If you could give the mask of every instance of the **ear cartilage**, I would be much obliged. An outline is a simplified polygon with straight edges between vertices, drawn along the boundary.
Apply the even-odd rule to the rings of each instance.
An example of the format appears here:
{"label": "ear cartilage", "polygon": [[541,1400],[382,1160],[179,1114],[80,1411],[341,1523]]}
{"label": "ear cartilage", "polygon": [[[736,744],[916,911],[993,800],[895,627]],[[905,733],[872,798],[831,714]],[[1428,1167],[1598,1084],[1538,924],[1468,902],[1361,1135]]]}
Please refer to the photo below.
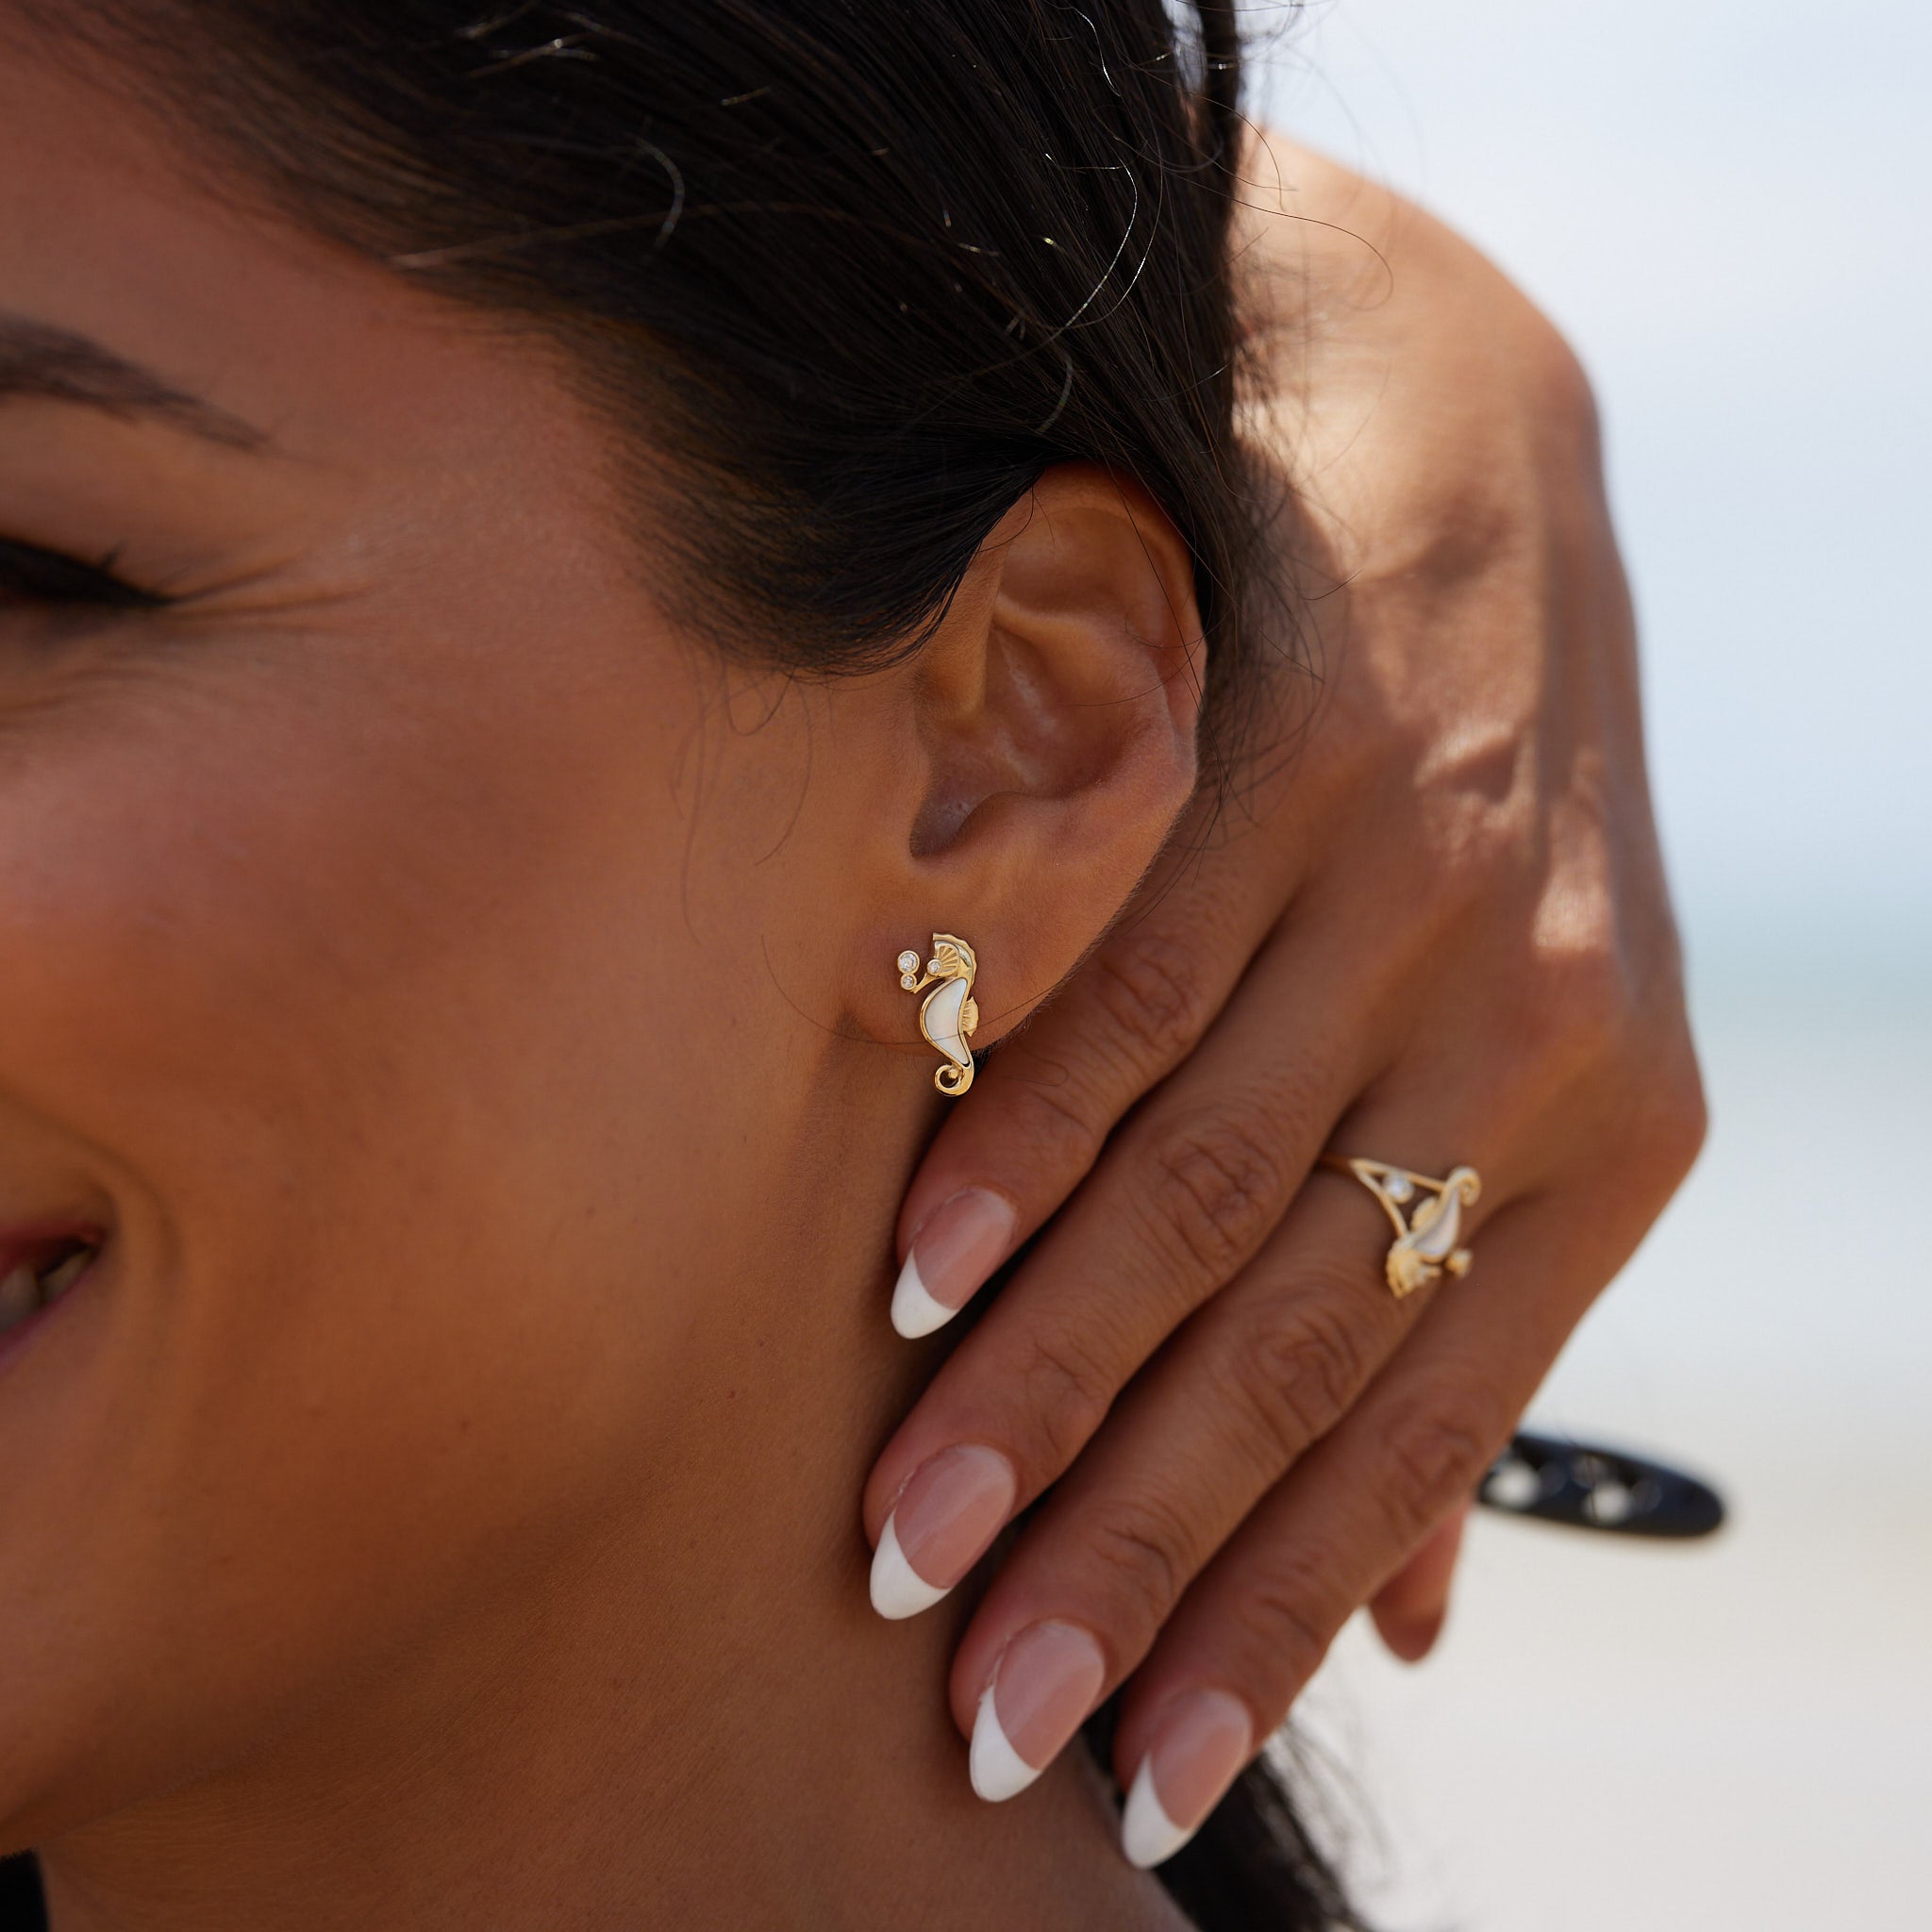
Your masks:
{"label": "ear cartilage", "polygon": [[908,949],[899,954],[895,962],[901,987],[908,992],[925,991],[920,1013],[921,1033],[941,1057],[942,1064],[935,1071],[934,1081],[940,1091],[955,1098],[964,1093],[972,1084],[975,1066],[968,1041],[977,1026],[979,1015],[972,991],[977,960],[972,946],[953,934],[933,933],[931,952],[923,964],[918,951]]}

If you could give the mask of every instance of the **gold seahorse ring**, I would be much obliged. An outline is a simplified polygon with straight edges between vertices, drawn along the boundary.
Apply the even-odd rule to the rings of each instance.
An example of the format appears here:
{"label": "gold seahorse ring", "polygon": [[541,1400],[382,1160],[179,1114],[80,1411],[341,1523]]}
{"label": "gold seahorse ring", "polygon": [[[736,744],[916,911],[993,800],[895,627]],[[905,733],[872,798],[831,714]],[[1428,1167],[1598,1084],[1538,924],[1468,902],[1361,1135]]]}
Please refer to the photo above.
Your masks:
{"label": "gold seahorse ring", "polygon": [[1468,1274],[1474,1258],[1469,1248],[1458,1245],[1463,1209],[1476,1202],[1481,1191],[1481,1180],[1474,1167],[1458,1166],[1441,1181],[1377,1160],[1324,1153],[1320,1164],[1355,1176],[1375,1197],[1396,1232],[1386,1257],[1385,1274],[1390,1288],[1398,1300],[1446,1273],[1458,1278]]}
{"label": "gold seahorse ring", "polygon": [[963,1094],[971,1086],[975,1067],[968,1042],[980,1019],[972,991],[977,962],[973,948],[955,935],[935,933],[922,977],[920,954],[911,948],[898,954],[895,964],[902,989],[912,993],[930,988],[920,1009],[920,1028],[925,1040],[941,1055],[943,1063],[934,1072],[935,1086],[952,1098]]}

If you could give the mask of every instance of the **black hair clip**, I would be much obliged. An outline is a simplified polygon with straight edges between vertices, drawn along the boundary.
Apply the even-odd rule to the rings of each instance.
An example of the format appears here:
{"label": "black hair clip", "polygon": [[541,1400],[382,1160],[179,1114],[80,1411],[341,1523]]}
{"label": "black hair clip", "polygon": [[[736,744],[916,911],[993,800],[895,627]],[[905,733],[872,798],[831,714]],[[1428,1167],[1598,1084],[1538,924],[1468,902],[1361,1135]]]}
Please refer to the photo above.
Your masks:
{"label": "black hair clip", "polygon": [[1519,1433],[1487,1474],[1477,1491],[1477,1502],[1507,1513],[1597,1531],[1656,1539],[1694,1539],[1713,1534],[1724,1523],[1725,1507],[1720,1495],[1704,1482],[1675,1470],[1617,1451],[1529,1433]]}

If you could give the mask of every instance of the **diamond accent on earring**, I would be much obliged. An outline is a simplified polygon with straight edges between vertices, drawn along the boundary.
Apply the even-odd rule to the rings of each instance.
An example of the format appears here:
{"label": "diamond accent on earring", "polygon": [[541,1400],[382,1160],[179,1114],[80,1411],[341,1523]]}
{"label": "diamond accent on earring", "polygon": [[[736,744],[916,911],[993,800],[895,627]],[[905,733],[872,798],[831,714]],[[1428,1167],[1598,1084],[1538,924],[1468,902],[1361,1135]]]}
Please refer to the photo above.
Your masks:
{"label": "diamond accent on earring", "polygon": [[915,973],[919,963],[919,955],[914,951],[909,949],[898,955],[897,965],[902,974],[911,974]]}
{"label": "diamond accent on earring", "polygon": [[1382,1183],[1383,1190],[1390,1199],[1398,1204],[1405,1204],[1413,1197],[1414,1185],[1407,1174],[1391,1172],[1385,1176]]}

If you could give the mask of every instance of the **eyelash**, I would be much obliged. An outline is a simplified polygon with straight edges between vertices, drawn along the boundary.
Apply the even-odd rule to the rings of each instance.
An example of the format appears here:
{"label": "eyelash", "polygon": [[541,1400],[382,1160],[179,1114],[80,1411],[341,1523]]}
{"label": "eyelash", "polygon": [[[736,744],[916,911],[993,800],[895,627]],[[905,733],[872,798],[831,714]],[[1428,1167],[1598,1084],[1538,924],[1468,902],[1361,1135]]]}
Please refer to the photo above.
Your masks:
{"label": "eyelash", "polygon": [[56,552],[0,537],[0,608],[10,603],[125,610],[156,609],[170,600],[129,583],[113,572],[117,552],[92,565]]}

